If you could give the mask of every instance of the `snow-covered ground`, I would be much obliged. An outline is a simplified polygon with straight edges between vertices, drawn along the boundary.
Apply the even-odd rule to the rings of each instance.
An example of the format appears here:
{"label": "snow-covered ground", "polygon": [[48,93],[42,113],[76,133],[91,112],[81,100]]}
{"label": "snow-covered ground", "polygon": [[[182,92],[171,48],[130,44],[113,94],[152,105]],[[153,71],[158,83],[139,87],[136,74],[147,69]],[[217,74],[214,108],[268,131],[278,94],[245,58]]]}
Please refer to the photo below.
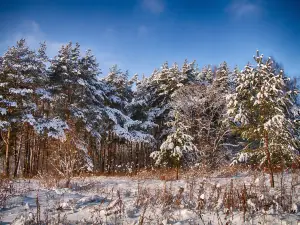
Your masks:
{"label": "snow-covered ground", "polygon": [[38,180],[19,180],[14,183],[16,193],[14,197],[7,200],[6,207],[0,210],[0,224],[33,224],[37,221],[43,221],[39,224],[96,224],[224,224],[296,224],[300,217],[300,195],[298,183],[298,176],[287,173],[276,175],[276,188],[270,188],[268,176],[258,175],[243,175],[232,177],[213,177],[201,178],[197,177],[175,181],[168,181],[119,177],[102,177],[74,178],[71,182],[71,188],[47,188]]}

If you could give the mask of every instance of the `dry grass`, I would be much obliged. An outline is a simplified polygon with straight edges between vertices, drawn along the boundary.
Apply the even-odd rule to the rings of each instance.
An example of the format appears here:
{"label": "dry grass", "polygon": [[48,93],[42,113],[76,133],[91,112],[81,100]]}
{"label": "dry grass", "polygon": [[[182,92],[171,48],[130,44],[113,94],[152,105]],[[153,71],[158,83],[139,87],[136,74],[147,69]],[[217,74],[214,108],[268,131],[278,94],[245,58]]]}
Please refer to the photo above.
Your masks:
{"label": "dry grass", "polygon": [[[299,171],[288,176],[282,173],[276,175],[276,185],[275,190],[269,187],[268,177],[259,172],[254,172],[248,179],[246,183],[244,179],[227,179],[221,183],[217,183],[215,178],[198,179],[200,178],[192,174],[196,171],[187,171],[189,177],[185,179],[185,187],[180,187],[173,180],[175,177],[175,170],[161,171],[158,170],[154,171],[147,171],[141,174],[137,174],[137,187],[136,191],[104,188],[96,194],[106,199],[93,208],[91,217],[87,218],[84,224],[126,224],[126,218],[138,217],[138,224],[161,224],[163,220],[173,223],[180,220],[177,214],[181,210],[186,210],[196,216],[190,224],[232,224],[236,224],[237,219],[249,223],[255,221],[253,224],[273,224],[265,222],[267,217],[279,219],[284,215],[298,212],[295,206],[300,200]],[[140,180],[144,177],[162,180],[159,185],[149,187],[146,182]],[[225,168],[220,174],[231,176],[239,172],[240,167]],[[77,181],[81,185],[86,184],[86,177],[73,179],[74,185]],[[38,223],[43,219],[37,214],[35,218]],[[54,221],[59,221],[63,219],[56,215]]]}
{"label": "dry grass", "polygon": [[[212,170],[206,167],[200,167],[192,169],[186,170],[180,170],[179,173],[179,179],[188,179],[192,177],[210,177],[215,176],[230,177],[238,175],[240,173],[249,173],[255,171],[259,171],[259,168],[252,170],[247,166],[241,165],[236,165],[232,166],[226,165],[228,166],[223,166],[221,167],[217,170]],[[157,169],[145,170],[141,170],[131,177],[134,177],[132,178],[145,179],[168,180],[166,181],[176,180],[176,169],[174,168],[162,169],[155,168]]]}

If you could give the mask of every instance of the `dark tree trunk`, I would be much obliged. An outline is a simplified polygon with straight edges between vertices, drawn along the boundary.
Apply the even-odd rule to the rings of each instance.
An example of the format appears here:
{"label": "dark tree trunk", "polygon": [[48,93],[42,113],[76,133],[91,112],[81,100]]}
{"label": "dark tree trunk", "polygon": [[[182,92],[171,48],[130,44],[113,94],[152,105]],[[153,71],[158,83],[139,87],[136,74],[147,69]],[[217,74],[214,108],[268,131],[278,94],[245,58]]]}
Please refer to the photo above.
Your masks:
{"label": "dark tree trunk", "polygon": [[14,177],[17,177],[18,173],[18,171],[20,160],[20,154],[22,146],[23,138],[23,134],[21,134],[21,138],[19,142],[19,146],[17,147],[16,148],[15,163],[14,173]]}
{"label": "dark tree trunk", "polygon": [[103,173],[105,169],[105,147],[106,147],[102,138],[101,143],[100,150],[101,154],[100,154],[101,156],[101,160],[100,158],[101,162],[101,166],[100,171]]}
{"label": "dark tree trunk", "polygon": [[271,187],[274,187],[275,186],[274,177],[273,168],[270,154],[269,147],[268,133],[266,131],[264,136],[265,142],[265,150],[267,158],[268,164],[270,175],[270,183]]}
{"label": "dark tree trunk", "polygon": [[180,179],[179,178],[179,163],[176,167],[176,180]]}
{"label": "dark tree trunk", "polygon": [[136,143],[135,156],[135,172],[137,173],[139,169],[139,165],[140,167],[139,162],[139,143]]}
{"label": "dark tree trunk", "polygon": [[5,144],[5,176],[8,177],[9,177],[10,173],[9,168],[10,170],[9,160],[9,156],[10,142],[11,130],[12,129],[8,128],[6,138],[2,137]]}

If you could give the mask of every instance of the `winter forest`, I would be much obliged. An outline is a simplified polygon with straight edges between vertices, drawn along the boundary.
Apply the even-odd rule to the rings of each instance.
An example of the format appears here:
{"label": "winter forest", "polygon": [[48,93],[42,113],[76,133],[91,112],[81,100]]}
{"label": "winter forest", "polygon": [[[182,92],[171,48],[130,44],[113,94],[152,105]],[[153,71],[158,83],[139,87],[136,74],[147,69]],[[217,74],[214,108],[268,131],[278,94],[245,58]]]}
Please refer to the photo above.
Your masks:
{"label": "winter forest", "polygon": [[138,79],[137,75],[130,78],[128,73],[113,65],[108,74],[100,79],[101,71],[95,58],[90,50],[82,54],[79,43],[62,46],[54,60],[46,56],[46,44],[42,44],[37,51],[28,48],[25,40],[21,40],[1,57],[1,96],[1,147],[2,171],[5,176],[21,176],[30,177],[40,174],[54,173],[68,177],[84,172],[117,173],[131,173],[143,169],[154,167],[175,167],[185,169],[196,167],[216,168],[227,163],[248,163],[260,168],[289,167],[294,163],[298,163],[299,140],[297,119],[298,115],[296,83],[290,80],[271,58],[267,59],[257,53],[252,63],[247,64],[241,71],[237,68],[230,70],[225,62],[218,66],[209,66],[199,69],[195,62],[185,61],[181,67],[177,64],[169,65],[167,61],[159,69],[155,69],[152,75]]}
{"label": "winter forest", "polygon": [[[21,178],[35,179],[55,177],[64,181],[64,188],[72,188],[72,180],[78,177],[103,176],[129,176],[133,178],[142,172],[151,171],[161,175],[160,180],[179,180],[191,171],[213,173],[222,169],[238,168],[242,171],[248,170],[263,173],[268,181],[266,185],[272,188],[278,186],[275,181],[278,173],[299,169],[300,132],[298,92],[296,80],[288,77],[279,63],[255,50],[243,68],[229,68],[225,60],[219,65],[207,65],[200,69],[195,60],[171,64],[165,62],[150,75],[145,76],[131,75],[116,65],[111,67],[108,74],[102,74],[101,70],[92,50],[82,51],[78,43],[70,43],[61,47],[55,58],[49,58],[46,53],[47,43],[41,43],[39,49],[29,49],[25,39],[21,39],[0,57],[0,169],[2,182]],[[146,209],[139,214],[139,224],[143,224],[147,220]],[[244,204],[244,223],[251,204],[243,198]],[[38,214],[35,218],[36,224],[42,224]],[[241,196],[246,191],[246,186],[241,186]],[[207,197],[200,195],[200,201]],[[200,215],[199,220],[206,224]],[[160,224],[152,221],[147,224]],[[165,175],[163,171],[172,171]],[[234,202],[233,194],[230,199]],[[283,209],[286,213],[290,209]]]}

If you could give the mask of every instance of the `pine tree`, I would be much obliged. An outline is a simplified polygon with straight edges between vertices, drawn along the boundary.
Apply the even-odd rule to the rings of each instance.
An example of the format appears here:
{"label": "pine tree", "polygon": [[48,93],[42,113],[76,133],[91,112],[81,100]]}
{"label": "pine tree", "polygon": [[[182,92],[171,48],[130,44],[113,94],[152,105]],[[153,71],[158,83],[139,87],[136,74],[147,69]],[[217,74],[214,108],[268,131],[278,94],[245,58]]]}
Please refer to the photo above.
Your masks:
{"label": "pine tree", "polygon": [[172,132],[167,136],[166,140],[162,143],[160,147],[160,151],[155,151],[151,153],[151,157],[155,160],[155,164],[161,166],[171,166],[171,167],[175,166],[177,170],[176,175],[176,179],[178,179],[179,170],[180,166],[188,167],[195,164],[199,159],[199,152],[197,148],[193,143],[193,137],[187,134],[187,128],[180,120],[180,116],[176,111],[175,116],[175,120],[168,123],[168,126],[172,127]]}
{"label": "pine tree", "polygon": [[108,98],[110,102],[108,104],[111,106],[124,112],[126,105],[131,101],[133,97],[132,86],[133,82],[129,79],[128,71],[123,72],[121,69],[119,69],[117,65],[114,65],[110,70],[109,74],[104,78],[103,79],[103,80],[106,84],[108,87],[107,92],[105,93]]}
{"label": "pine tree", "polygon": [[168,62],[166,62],[162,65],[161,70],[155,70],[151,78],[151,85],[153,85],[153,91],[151,94],[151,101],[149,105],[151,106],[150,111],[149,109],[148,115],[153,118],[152,121],[156,123],[160,127],[157,133],[156,138],[161,141],[165,139],[169,132],[169,129],[166,127],[163,125],[170,120],[169,113],[171,109],[169,104],[171,100],[172,94],[181,87],[188,83],[188,73],[182,73],[182,70],[180,70],[178,64],[174,63],[172,67],[169,67]]}
{"label": "pine tree", "polygon": [[168,62],[165,62],[160,69],[155,69],[151,76],[143,79],[137,83],[137,89],[133,101],[127,106],[133,119],[140,120],[148,132],[153,135],[159,144],[164,140],[170,131],[169,127],[165,126],[165,123],[172,119],[170,116],[171,107],[170,102],[173,94],[181,87],[189,83],[197,82],[198,73],[199,73],[195,62],[189,63],[186,59],[181,69],[176,63],[170,68]]}
{"label": "pine tree", "polygon": [[54,110],[57,115],[65,120],[67,120],[71,117],[72,105],[75,101],[74,96],[76,90],[76,86],[78,86],[79,74],[80,74],[79,67],[79,57],[80,53],[79,44],[78,44],[73,48],[71,42],[65,46],[62,46],[60,50],[58,55],[51,61],[51,66],[49,67],[49,71],[50,81],[52,85],[51,87],[51,91],[55,97],[55,101]]}
{"label": "pine tree", "polygon": [[208,85],[212,83],[215,77],[213,76],[215,76],[215,72],[213,70],[211,65],[210,65],[203,67],[201,71],[200,71],[198,75],[198,79],[200,82],[205,84]]}
{"label": "pine tree", "polygon": [[216,76],[214,80],[213,79],[213,84],[214,88],[219,89],[217,90],[225,93],[223,94],[228,93],[229,89],[229,82],[230,72],[226,62],[225,61],[217,68],[216,72]]}
{"label": "pine tree", "polygon": [[73,108],[72,112],[76,118],[82,122],[86,130],[90,134],[95,137],[100,138],[106,127],[105,122],[104,115],[105,117],[104,107],[106,98],[105,91],[106,87],[105,84],[98,79],[98,75],[102,73],[101,72],[98,64],[95,57],[92,53],[91,50],[87,50],[84,56],[79,59],[78,66],[78,70],[79,72],[77,76],[76,88],[74,94],[74,99],[75,101],[72,106]]}
{"label": "pine tree", "polygon": [[70,149],[67,143],[73,143],[77,146],[78,154],[86,164],[86,168],[92,168],[91,161],[86,147],[81,147],[89,144],[84,140],[89,135],[94,138],[99,140],[105,131],[105,119],[104,104],[106,96],[104,92],[105,86],[97,77],[100,73],[96,60],[89,49],[84,56],[80,57],[80,46],[78,43],[73,47],[71,42],[67,45],[62,47],[58,55],[51,61],[51,65],[49,69],[51,85],[51,91],[55,100],[53,104],[53,116],[60,118],[68,124],[71,133],[67,136],[72,140],[67,140],[64,151],[69,151]]}
{"label": "pine tree", "polygon": [[137,77],[135,76],[130,80],[128,79],[129,75],[127,70],[124,74],[115,64],[110,70],[109,74],[104,78],[102,80],[106,87],[104,91],[107,100],[105,104],[105,112],[107,117],[109,121],[109,129],[116,135],[121,138],[138,143],[149,142],[153,141],[152,136],[147,133],[148,126],[141,121],[134,117],[131,117],[131,111],[132,109],[130,105],[133,98],[132,86]]}
{"label": "pine tree", "polygon": [[157,125],[154,121],[156,116],[151,113],[150,114],[153,104],[152,106],[152,101],[154,101],[154,98],[156,90],[156,84],[153,83],[152,78],[153,77],[145,78],[144,76],[142,80],[137,80],[136,85],[136,89],[134,97],[131,102],[127,105],[126,110],[128,112],[128,116],[134,120],[139,121],[140,123],[139,127],[140,126],[144,132],[148,134],[154,139],[152,135],[154,131],[157,126]]}
{"label": "pine tree", "polygon": [[[26,144],[29,140],[29,135],[31,130],[39,134],[44,134],[45,128],[49,128],[49,124],[45,124],[45,118],[44,102],[51,98],[45,88],[47,81],[46,66],[47,58],[45,53],[46,49],[45,43],[41,45],[37,52],[30,50],[26,44],[25,40],[21,39],[14,48],[13,46],[4,54],[0,72],[1,74],[0,78],[1,88],[1,121],[1,135],[6,145],[6,164],[5,172],[8,177],[9,173],[9,163],[10,149],[13,135],[15,139],[18,138],[18,134],[27,136],[25,142],[25,146],[29,146]],[[16,157],[15,167],[18,168],[18,165],[20,157],[20,150]],[[30,157],[31,153],[28,147],[25,148],[25,157]],[[28,164],[27,169],[31,166]],[[15,176],[17,170],[15,170]]]}
{"label": "pine tree", "polygon": [[206,80],[209,84],[212,83],[212,82],[214,78],[214,73],[212,69],[212,67],[213,66],[209,65],[206,73]]}
{"label": "pine tree", "polygon": [[241,137],[253,142],[259,142],[258,145],[254,145],[254,152],[249,149],[262,163],[267,165],[269,169],[271,186],[274,187],[273,163],[281,163],[282,161],[289,162],[294,159],[298,140],[296,135],[295,124],[291,116],[291,109],[294,103],[292,96],[295,90],[287,90],[285,78],[282,71],[278,74],[275,73],[271,58],[264,62],[263,56],[259,56],[259,51],[254,58],[258,66],[254,67],[248,64],[237,76],[236,83],[237,87],[235,93],[228,95],[228,115],[235,124],[235,130],[241,134]]}

